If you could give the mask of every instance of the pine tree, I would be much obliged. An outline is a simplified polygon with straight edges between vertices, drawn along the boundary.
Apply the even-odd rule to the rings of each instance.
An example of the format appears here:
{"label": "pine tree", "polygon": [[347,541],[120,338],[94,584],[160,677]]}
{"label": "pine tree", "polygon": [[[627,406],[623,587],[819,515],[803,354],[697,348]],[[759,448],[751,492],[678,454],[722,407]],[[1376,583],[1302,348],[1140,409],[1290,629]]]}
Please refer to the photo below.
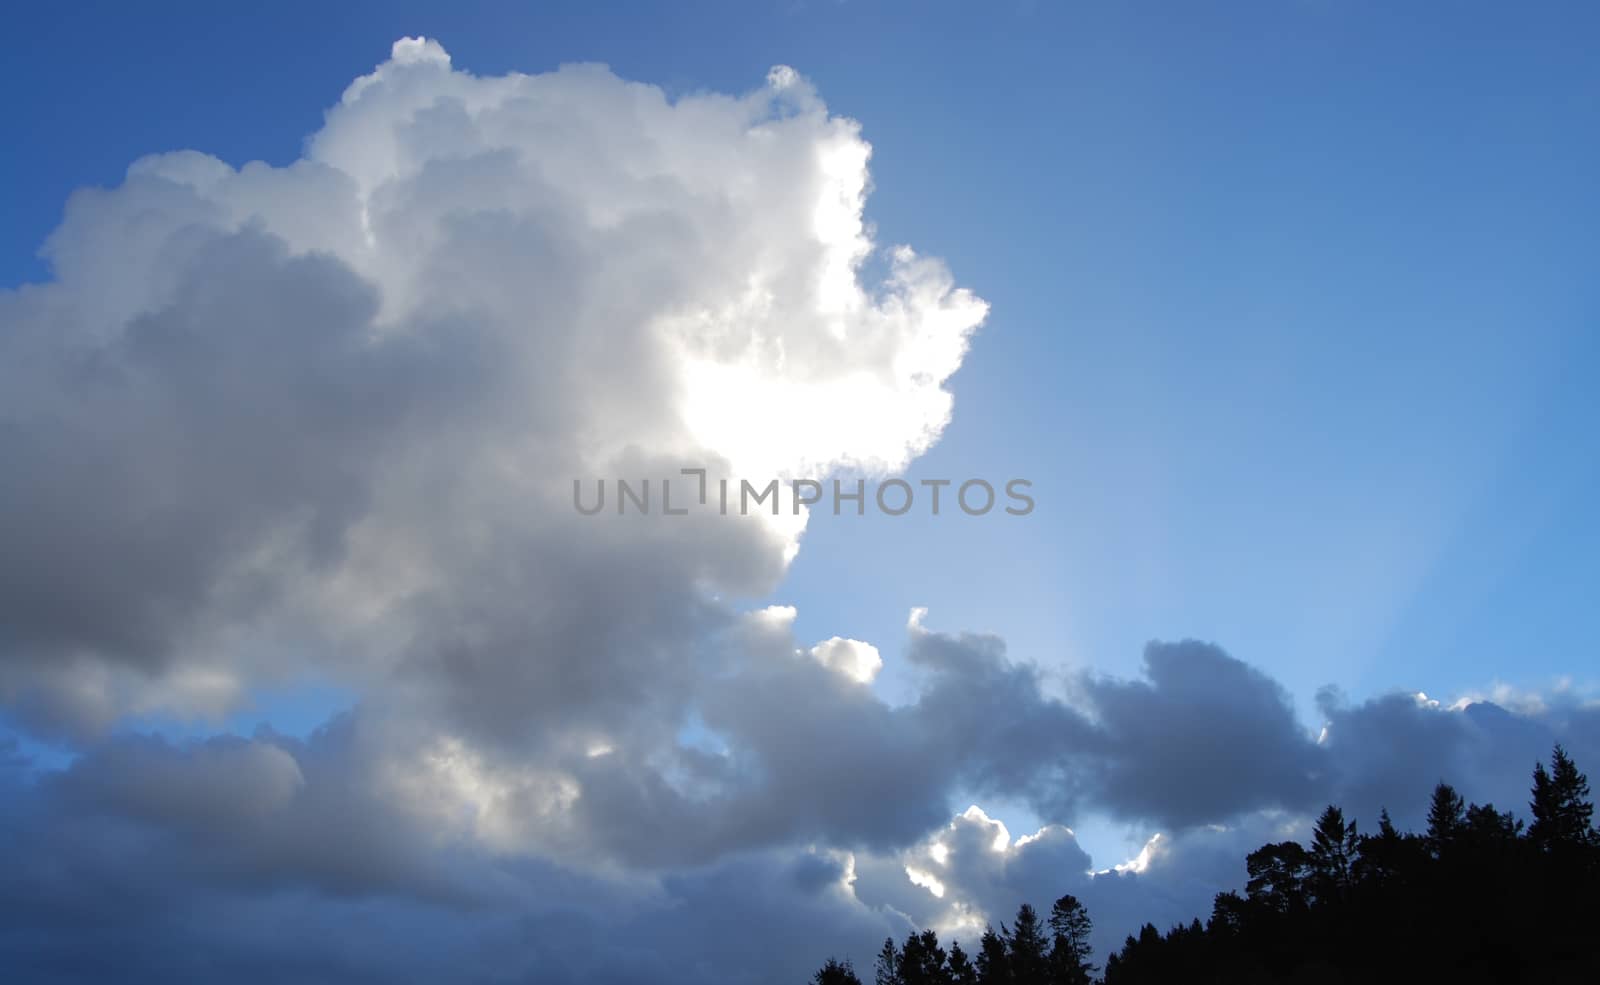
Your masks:
{"label": "pine tree", "polygon": [[947,959],[947,966],[949,978],[951,985],[979,985],[978,970],[966,953],[960,946],[958,942],[952,942]]}
{"label": "pine tree", "polygon": [[1313,893],[1316,899],[1323,902],[1342,897],[1348,890],[1358,842],[1355,821],[1346,823],[1342,812],[1337,806],[1329,805],[1321,815],[1314,830],[1312,846],[1309,855]]}
{"label": "pine tree", "polygon": [[811,985],[862,985],[851,964],[848,960],[841,962],[833,958],[829,958],[822,968],[814,975],[811,981]]}
{"label": "pine tree", "polygon": [[[1321,813],[1307,847],[1288,841],[1266,845],[1246,857],[1248,899],[1231,892],[1217,893],[1209,921],[1180,923],[1164,934],[1147,922],[1104,962],[1104,985],[1189,982],[1492,981],[1600,981],[1600,937],[1594,933],[1594,900],[1600,897],[1600,843],[1587,779],[1560,745],[1533,772],[1533,825],[1524,839],[1520,820],[1490,804],[1470,804],[1442,781],[1433,791],[1426,836],[1401,833],[1383,810],[1372,835],[1358,837],[1355,824],[1333,805]],[[1090,985],[1090,920],[1080,901],[1067,894],[1056,901],[1047,920],[1023,904],[1012,927],[987,928],[974,957],[952,943],[945,951],[933,930],[909,934],[900,948],[885,940],[877,965],[877,985]],[[860,985],[848,964],[831,961],[812,977],[810,985]]]}
{"label": "pine tree", "polygon": [[900,975],[900,957],[893,942],[892,938],[886,938],[877,959],[875,969],[875,985],[904,985]]}
{"label": "pine tree", "polygon": [[1543,851],[1560,851],[1582,846],[1600,846],[1600,834],[1595,831],[1592,823],[1593,807],[1586,775],[1578,771],[1574,762],[1558,742],[1553,749],[1549,773],[1541,763],[1536,765],[1530,807],[1533,819],[1528,831],[1530,842]]}
{"label": "pine tree", "polygon": [[1305,888],[1310,862],[1305,850],[1296,842],[1287,841],[1264,846],[1247,856],[1246,862],[1249,879],[1246,888],[1248,898],[1279,912],[1288,912],[1304,905],[1306,898]]}
{"label": "pine tree", "polygon": [[1429,846],[1437,855],[1456,840],[1464,826],[1464,800],[1448,783],[1440,782],[1435,786],[1427,819],[1428,824],[1427,837]]}
{"label": "pine tree", "polygon": [[1047,946],[1043,928],[1033,907],[1024,902],[1018,910],[1013,927],[1006,941],[1010,957],[1012,980],[1018,985],[1045,985],[1047,969]]}
{"label": "pine tree", "polygon": [[949,979],[945,966],[947,953],[939,943],[936,932],[930,929],[922,932],[909,934],[901,948],[896,969],[900,985],[948,985]]}
{"label": "pine tree", "polygon": [[1086,909],[1077,898],[1069,894],[1061,897],[1054,904],[1048,921],[1053,937],[1049,960],[1053,985],[1087,985],[1095,968],[1091,962],[1092,950],[1089,938],[1092,931],[1092,922]]}
{"label": "pine tree", "polygon": [[1216,938],[1229,938],[1237,935],[1243,928],[1247,912],[1245,901],[1232,891],[1219,892],[1214,898],[1212,913],[1207,923],[1208,932]]}
{"label": "pine tree", "polygon": [[1005,937],[995,932],[992,927],[987,927],[980,940],[980,948],[976,961],[976,968],[980,985],[1009,985],[1013,981],[1010,965],[1010,960]]}
{"label": "pine tree", "polygon": [[1362,836],[1359,841],[1359,849],[1352,873],[1353,882],[1371,881],[1378,886],[1386,883],[1405,867],[1407,853],[1412,843],[1395,828],[1386,808],[1380,811],[1377,835]]}
{"label": "pine tree", "polygon": [[1477,847],[1505,846],[1515,842],[1521,831],[1522,823],[1510,812],[1498,812],[1491,803],[1483,805],[1472,804],[1467,808],[1462,833]]}

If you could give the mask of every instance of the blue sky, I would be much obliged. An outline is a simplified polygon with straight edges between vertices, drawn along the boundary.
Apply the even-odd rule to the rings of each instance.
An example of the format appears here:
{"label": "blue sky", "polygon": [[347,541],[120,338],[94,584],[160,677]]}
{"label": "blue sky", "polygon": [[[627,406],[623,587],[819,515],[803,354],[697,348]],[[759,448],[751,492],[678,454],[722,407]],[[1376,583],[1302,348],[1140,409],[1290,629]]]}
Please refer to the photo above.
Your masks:
{"label": "blue sky", "polygon": [[[0,286],[49,280],[39,249],[75,188],[117,185],[135,158],[193,147],[233,164],[294,162],[348,82],[384,59],[397,37],[423,35],[443,42],[457,67],[484,76],[594,60],[673,95],[756,90],[774,64],[791,65],[812,82],[832,113],[857,119],[873,149],[867,215],[879,244],[914,243],[991,306],[949,388],[956,409],[938,444],[909,467],[908,478],[1031,480],[1038,508],[1028,517],[814,517],[788,578],[762,602],[796,605],[799,640],[842,636],[876,643],[887,659],[879,693],[911,701],[906,613],[920,605],[932,630],[993,632],[1062,688],[1075,672],[1137,678],[1147,641],[1210,641],[1283,684],[1307,729],[1321,725],[1317,689],[1331,684],[1357,703],[1400,689],[1448,700],[1505,686],[1593,694],[1600,641],[1600,426],[1600,280],[1600,70],[1594,56],[1600,10],[1585,4],[1270,2],[1199,6],[1142,3],[475,5],[33,5],[15,10],[0,79],[10,136],[0,166]],[[224,725],[245,734],[260,720],[300,736],[357,698],[343,684],[313,677],[261,685]],[[1090,811],[1080,833],[1091,848],[1122,849]],[[129,722],[202,733],[214,727],[154,715]],[[1019,801],[1008,818],[1039,819]]]}

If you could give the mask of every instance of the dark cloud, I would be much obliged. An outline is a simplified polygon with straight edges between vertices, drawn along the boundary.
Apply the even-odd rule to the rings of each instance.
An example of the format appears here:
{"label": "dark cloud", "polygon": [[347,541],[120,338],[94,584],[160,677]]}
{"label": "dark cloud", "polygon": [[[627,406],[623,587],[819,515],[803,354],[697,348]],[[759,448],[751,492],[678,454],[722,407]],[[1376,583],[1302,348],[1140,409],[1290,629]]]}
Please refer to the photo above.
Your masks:
{"label": "dark cloud", "polygon": [[[1350,706],[1327,700],[1328,733],[1320,744],[1304,739],[1272,682],[1207,645],[1152,646],[1142,681],[1080,680],[1071,702],[1042,695],[1038,671],[1008,659],[995,638],[939,635],[917,627],[912,644],[929,675],[921,701],[895,708],[804,651],[767,648],[728,681],[727,707],[707,712],[705,729],[738,755],[679,744],[674,764],[645,769],[611,751],[566,762],[579,792],[567,815],[549,816],[539,779],[498,772],[460,746],[397,759],[389,722],[359,709],[300,741],[271,733],[183,742],[131,734],[101,740],[55,771],[11,756],[0,815],[8,864],[0,870],[0,957],[38,982],[83,980],[126,968],[119,981],[210,973],[241,981],[366,981],[428,969],[436,981],[757,981],[802,975],[828,952],[866,959],[880,938],[928,925],[969,943],[1025,900],[1043,906],[1068,891],[1089,903],[1104,948],[1148,919],[1163,924],[1205,915],[1214,892],[1241,885],[1243,855],[1262,842],[1306,835],[1307,808],[1333,799],[1364,821],[1382,798],[1423,803],[1437,772],[1467,792],[1519,810],[1528,765],[1559,737],[1590,758],[1595,709],[1560,695],[1512,709],[1482,701],[1451,708],[1403,694]],[[1139,858],[1113,872],[1058,823],[1020,837],[975,808],[948,820],[960,780],[1003,758],[1021,765],[995,786],[1081,769],[1076,809],[1125,814],[1162,827]],[[1219,762],[1315,763],[1315,770],[1283,769],[1281,786],[1220,783],[1224,796],[1171,780],[1172,743],[1196,739],[1208,717],[1185,707],[1255,717],[1230,735],[1294,739],[1283,758],[1218,748],[1175,763],[1204,772]],[[935,729],[961,689],[994,717],[959,715]],[[1149,724],[1162,741],[1128,739],[1141,715],[1181,719]],[[298,928],[292,953],[275,947],[266,927]],[[774,642],[770,624],[743,643]],[[1018,745],[1018,720],[1039,741]],[[1002,712],[1013,703],[1023,714],[1009,726]]]}
{"label": "dark cloud", "polygon": [[1600,762],[1600,742],[1596,742],[1600,707],[1574,700],[1571,696],[1553,695],[1519,712],[1487,700],[1468,701],[1448,708],[1417,694],[1391,694],[1349,706],[1330,694],[1323,697],[1322,709],[1328,720],[1324,747],[1336,773],[1329,793],[1362,819],[1375,819],[1380,810],[1387,809],[1397,824],[1416,828],[1424,822],[1431,788],[1438,782],[1450,782],[1469,802],[1488,803],[1526,815],[1533,764],[1548,760],[1553,743],[1563,740],[1580,761]]}
{"label": "dark cloud", "polygon": [[1285,689],[1264,674],[1208,644],[1190,641],[1174,644],[1151,643],[1144,653],[1145,680],[1092,679],[1083,685],[1084,698],[1098,728],[1093,758],[1081,767],[1096,779],[1095,799],[1121,815],[1153,821],[1168,830],[1224,820],[1244,811],[1270,807],[1305,808],[1317,800],[1322,763],[1312,738],[1296,720]]}

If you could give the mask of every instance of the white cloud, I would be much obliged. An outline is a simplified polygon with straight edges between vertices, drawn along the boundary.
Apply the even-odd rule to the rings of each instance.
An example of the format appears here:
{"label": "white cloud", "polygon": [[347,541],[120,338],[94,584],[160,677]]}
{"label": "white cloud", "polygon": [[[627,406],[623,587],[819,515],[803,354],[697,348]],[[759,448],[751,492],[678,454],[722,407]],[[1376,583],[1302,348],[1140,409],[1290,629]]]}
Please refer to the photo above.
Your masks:
{"label": "white cloud", "polygon": [[1158,832],[1152,836],[1141,848],[1140,852],[1131,859],[1113,866],[1111,871],[1120,872],[1142,873],[1148,870],[1155,855],[1162,847],[1161,843],[1162,835]]}
{"label": "white cloud", "polygon": [[871,644],[856,640],[838,637],[833,637],[811,648],[811,656],[827,667],[853,680],[864,684],[871,683],[883,664],[878,649]]}
{"label": "white cloud", "polygon": [[[0,295],[0,420],[0,449],[24,477],[0,493],[9,549],[7,563],[29,577],[0,584],[0,696],[83,734],[132,710],[220,715],[257,685],[313,668],[455,741],[493,746],[484,755],[543,757],[576,735],[603,734],[617,756],[636,758],[681,722],[710,640],[732,616],[717,599],[770,592],[794,555],[807,517],[579,518],[569,505],[572,479],[676,475],[681,466],[758,480],[845,468],[897,470],[935,441],[951,410],[946,381],[987,309],[936,262],[895,247],[883,282],[862,280],[862,263],[878,247],[864,218],[870,151],[857,122],[831,114],[801,75],[781,66],[747,95],[668,95],[591,65],[487,78],[456,70],[438,41],[402,38],[386,62],[351,83],[293,164],[233,166],[191,150],[137,160],[120,187],[79,192],[46,249],[56,280]],[[841,673],[869,681],[880,659],[868,644],[829,641],[817,652]]]}

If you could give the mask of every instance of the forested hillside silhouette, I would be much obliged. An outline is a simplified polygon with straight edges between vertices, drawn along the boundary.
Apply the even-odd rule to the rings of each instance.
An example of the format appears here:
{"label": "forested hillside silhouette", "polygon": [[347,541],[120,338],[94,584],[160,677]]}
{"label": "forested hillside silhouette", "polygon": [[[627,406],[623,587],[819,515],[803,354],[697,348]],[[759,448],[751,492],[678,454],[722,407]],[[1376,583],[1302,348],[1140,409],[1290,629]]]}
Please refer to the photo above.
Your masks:
{"label": "forested hillside silhouette", "polygon": [[[1247,855],[1245,893],[1218,893],[1209,918],[1162,931],[1147,923],[1098,969],[1089,950],[1090,916],[1076,897],[1062,896],[1044,921],[1024,903],[1010,926],[987,929],[972,955],[953,942],[946,949],[932,930],[910,934],[900,946],[887,939],[874,967],[874,985],[1178,985],[1250,985],[1254,983],[1600,983],[1600,832],[1595,829],[1588,780],[1559,744],[1548,764],[1535,765],[1528,824],[1491,804],[1469,804],[1446,782],[1434,788],[1425,834],[1401,833],[1382,811],[1376,831],[1365,834],[1334,805],[1322,812],[1308,845],[1288,841],[1266,845]],[[830,959],[812,978],[813,985],[858,985],[862,981],[849,963]]]}

